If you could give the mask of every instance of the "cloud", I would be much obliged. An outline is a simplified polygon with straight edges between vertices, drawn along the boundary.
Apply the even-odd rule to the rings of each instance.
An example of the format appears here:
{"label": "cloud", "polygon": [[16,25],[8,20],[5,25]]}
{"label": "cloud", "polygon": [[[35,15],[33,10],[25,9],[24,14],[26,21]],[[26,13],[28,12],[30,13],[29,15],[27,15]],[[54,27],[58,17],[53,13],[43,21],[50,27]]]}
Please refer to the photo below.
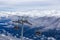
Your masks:
{"label": "cloud", "polygon": [[0,0],[0,10],[5,11],[6,10],[7,11],[11,11],[15,10],[16,11],[21,10],[34,9],[40,9],[38,8],[43,9],[60,9],[60,1],[58,0]]}
{"label": "cloud", "polygon": [[14,15],[24,16],[37,17],[50,16],[55,16],[60,17],[60,10],[29,10],[27,11],[22,11],[10,12],[6,12],[4,11],[0,12],[1,17],[2,16],[6,16],[6,17]]}
{"label": "cloud", "polygon": [[5,2],[12,4],[10,3],[14,3],[25,2],[29,2],[40,1],[48,1],[46,0],[0,0],[0,2],[2,2],[7,3]]}

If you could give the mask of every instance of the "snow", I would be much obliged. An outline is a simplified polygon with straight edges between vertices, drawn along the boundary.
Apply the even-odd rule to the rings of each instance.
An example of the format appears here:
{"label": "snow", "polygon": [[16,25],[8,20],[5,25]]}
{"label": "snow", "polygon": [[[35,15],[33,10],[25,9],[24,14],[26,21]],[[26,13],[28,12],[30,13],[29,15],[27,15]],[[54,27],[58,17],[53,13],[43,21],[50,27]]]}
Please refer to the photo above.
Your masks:
{"label": "snow", "polygon": [[0,39],[3,40],[20,40],[18,38],[10,37],[12,36],[7,36],[3,34],[0,34]]}
{"label": "snow", "polygon": [[[12,36],[8,31],[6,36],[5,33],[6,32],[3,28],[3,32],[4,33],[0,34],[0,40],[21,40],[21,38],[17,38],[16,36]],[[23,40],[34,40],[29,38],[24,37],[23,36]],[[16,35],[18,35],[17,33]]]}
{"label": "snow", "polygon": [[53,37],[48,37],[48,40],[57,40]]}
{"label": "snow", "polygon": [[[16,37],[10,36],[12,35],[7,36],[3,34],[0,34],[0,40],[20,40],[22,39]],[[24,40],[34,40],[32,39],[31,39],[24,37]]]}
{"label": "snow", "polygon": [[[24,15],[24,14],[29,14],[28,16],[30,15],[29,12],[31,12],[31,15],[33,15],[34,17],[27,17],[28,18],[28,20],[32,25],[24,24],[30,26],[31,28],[43,26],[42,27],[46,27],[43,30],[46,30],[47,29],[48,30],[48,29],[53,29],[56,28],[58,30],[60,29],[59,24],[60,24],[59,21],[56,22],[56,24],[51,24],[54,21],[60,18],[56,16],[60,16],[60,12],[55,10],[43,10],[43,11],[40,11],[40,10],[25,11],[27,12],[23,11],[24,12],[24,14],[22,13],[22,11],[21,12],[1,12],[2,15],[3,17],[3,14],[7,14],[5,16],[8,15],[7,20],[9,17],[12,20],[7,23],[0,23],[1,25],[8,25],[3,27],[15,27],[10,24],[15,24],[15,23],[12,22],[12,21],[18,20],[19,18],[17,15],[20,15],[20,18],[22,15],[24,15],[24,17],[28,15]],[[34,18],[36,14],[38,16],[38,15],[41,15],[40,17]],[[57,25],[57,23],[59,23],[57,27],[55,25]],[[45,16],[42,16],[42,15],[45,15]],[[50,19],[49,19],[49,16],[50,16]],[[34,14],[34,13],[36,13]],[[9,15],[9,14],[11,14]],[[41,14],[43,14],[41,15]],[[52,16],[52,15],[54,15]],[[8,24],[8,23],[10,23]],[[16,25],[18,25],[16,24]],[[18,13],[18,14],[17,14]],[[51,14],[51,15],[50,14]],[[59,14],[59,15],[58,14]],[[42,17],[41,16],[42,16]]]}
{"label": "snow", "polygon": [[2,11],[0,12],[0,16],[6,16],[7,17],[13,15],[26,16],[34,17],[38,17],[49,16],[55,16],[60,17],[60,10],[31,10],[29,11],[22,11],[16,12],[18,11],[12,12],[8,12]]}
{"label": "snow", "polygon": [[[60,30],[60,22],[59,24],[60,20],[59,22],[60,18],[57,17],[60,17],[60,11],[58,10],[59,11],[53,10],[47,10],[49,11],[45,10],[42,11],[38,10],[31,10],[33,11],[28,11],[24,12],[26,11],[14,12],[0,12],[0,16],[1,15],[0,17],[0,21],[2,18],[1,17],[5,17],[8,19],[9,18],[12,20],[10,21],[5,23],[0,23],[0,25],[8,25],[6,26],[2,26],[4,27],[11,28],[9,27],[14,27],[12,24],[14,23],[11,21],[15,20],[20,19],[17,17],[20,16],[28,16],[28,21],[33,24],[29,27],[33,28],[38,27],[42,27],[44,28],[39,31],[46,31],[47,30],[56,28],[56,30]],[[13,37],[10,33],[7,32],[8,35],[3,34],[7,31],[3,30],[4,33],[2,34],[0,34],[0,40],[21,40],[21,38],[19,38],[15,37],[19,35],[17,33],[16,36]],[[34,40],[29,38],[24,37],[23,36],[24,40]],[[52,37],[48,37],[48,40],[52,39],[50,40],[56,40],[56,39]],[[58,18],[59,20],[55,22],[55,20],[57,20]],[[51,17],[49,20],[48,17]],[[38,38],[36,37],[34,36],[34,38]],[[44,39],[42,38],[41,38],[42,40]],[[33,18],[35,18],[36,16],[36,19]],[[54,22],[53,24],[51,23]],[[47,15],[47,19],[46,17]],[[30,18],[31,16],[32,18]],[[42,18],[41,19],[41,17],[42,17]],[[56,27],[56,25],[57,25],[57,26]],[[43,36],[44,38],[44,35]],[[17,16],[17,15],[18,15],[18,16]]]}

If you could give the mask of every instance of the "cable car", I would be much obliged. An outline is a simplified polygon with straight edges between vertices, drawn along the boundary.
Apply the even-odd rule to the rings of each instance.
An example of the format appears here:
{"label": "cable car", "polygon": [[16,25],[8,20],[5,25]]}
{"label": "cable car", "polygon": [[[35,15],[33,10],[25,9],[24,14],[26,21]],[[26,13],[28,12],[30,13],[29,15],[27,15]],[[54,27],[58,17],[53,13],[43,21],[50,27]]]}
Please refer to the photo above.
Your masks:
{"label": "cable car", "polygon": [[40,34],[41,36],[41,32],[38,30],[34,33],[39,36]]}
{"label": "cable car", "polygon": [[14,27],[15,30],[19,30],[19,27],[17,26]]}

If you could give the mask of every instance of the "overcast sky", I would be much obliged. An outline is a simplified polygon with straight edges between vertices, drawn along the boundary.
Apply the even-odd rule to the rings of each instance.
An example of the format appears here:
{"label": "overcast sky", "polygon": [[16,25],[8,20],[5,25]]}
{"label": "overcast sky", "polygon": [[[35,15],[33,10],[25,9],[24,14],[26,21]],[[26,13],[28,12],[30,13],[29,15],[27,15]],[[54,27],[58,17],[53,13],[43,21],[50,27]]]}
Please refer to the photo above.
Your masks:
{"label": "overcast sky", "polygon": [[60,0],[0,0],[0,11],[17,11],[22,10],[35,9],[43,9],[41,10],[48,9],[56,9],[60,10]]}

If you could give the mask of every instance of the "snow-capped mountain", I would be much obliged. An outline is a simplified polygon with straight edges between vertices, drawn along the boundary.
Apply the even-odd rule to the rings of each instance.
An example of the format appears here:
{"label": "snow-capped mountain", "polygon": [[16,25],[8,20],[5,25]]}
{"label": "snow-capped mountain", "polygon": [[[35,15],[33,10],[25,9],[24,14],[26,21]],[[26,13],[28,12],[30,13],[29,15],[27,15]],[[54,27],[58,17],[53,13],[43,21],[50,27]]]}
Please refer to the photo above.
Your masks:
{"label": "snow-capped mountain", "polygon": [[[25,17],[23,18],[29,21],[32,25],[31,28],[38,27],[43,27],[43,29],[56,29],[54,28],[59,29],[60,27],[59,28],[60,24],[59,26],[60,23],[60,17],[53,16],[51,17],[46,16],[42,17],[35,18],[26,16],[22,16]],[[17,19],[17,22],[19,18],[19,20],[23,17],[21,16],[13,15],[11,16],[7,17],[9,18],[3,17],[1,17],[0,20],[0,24],[3,25],[8,25],[10,26],[14,23],[11,21],[16,21]],[[4,21],[5,23],[3,23]],[[8,23],[6,23],[6,22],[7,22]]]}
{"label": "snow-capped mountain", "polygon": [[[24,24],[24,33],[23,34],[24,34],[24,39],[26,39],[26,40],[50,40],[51,39],[51,40],[60,40],[60,15],[58,15],[59,14],[59,11],[57,11],[55,12],[54,10],[53,14],[51,13],[51,11],[43,11],[44,14],[44,16],[43,15],[41,15],[42,13],[41,13],[42,11],[40,12],[36,10],[33,11],[28,11],[28,12],[26,11],[26,12],[24,11],[24,13],[27,13],[25,14],[26,16],[23,15],[23,14],[21,14],[22,12],[20,13],[20,12],[14,12],[14,13],[13,12],[1,12],[1,16],[0,16],[0,34],[1,34],[0,37],[1,37],[1,40],[7,39],[6,40],[10,40],[11,39],[11,40],[20,40],[21,38],[20,36],[21,36],[21,27],[23,26],[21,24],[18,24],[18,23],[14,23],[12,21],[18,21],[18,18],[20,21],[23,16],[24,19],[28,20],[32,25],[26,24],[26,23]],[[42,33],[39,35],[38,36],[36,34],[37,29],[40,32]],[[19,30],[16,30],[14,28],[17,24],[19,28]],[[30,15],[26,15],[30,13],[34,13]],[[35,12],[37,13],[37,15],[36,14],[34,15]],[[8,39],[6,37],[9,37]],[[3,36],[2,34],[4,34]],[[45,14],[48,13],[48,14]],[[36,16],[39,15],[39,16]],[[45,12],[47,12],[45,13]],[[58,12],[56,13],[56,12]],[[49,16],[49,15],[51,15]],[[10,35],[12,35],[10,36]],[[12,13],[12,14],[11,13]],[[2,36],[1,35],[2,35]],[[12,36],[12,37],[11,36]],[[11,37],[11,38],[10,38]],[[10,38],[10,39],[9,39]],[[12,38],[12,39],[11,38]],[[16,38],[16,39],[15,39]]]}

